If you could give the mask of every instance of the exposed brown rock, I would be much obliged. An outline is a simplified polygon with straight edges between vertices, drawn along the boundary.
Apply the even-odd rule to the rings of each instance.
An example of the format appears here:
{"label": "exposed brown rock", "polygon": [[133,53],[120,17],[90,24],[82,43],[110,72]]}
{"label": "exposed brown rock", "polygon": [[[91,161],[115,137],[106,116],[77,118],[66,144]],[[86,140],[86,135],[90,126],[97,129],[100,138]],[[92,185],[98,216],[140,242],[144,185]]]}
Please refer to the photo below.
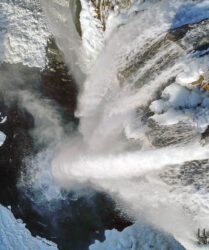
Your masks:
{"label": "exposed brown rock", "polygon": [[208,77],[209,71],[205,72],[204,74],[200,75],[199,79],[198,80],[191,83],[191,85],[195,85],[200,86],[209,92],[209,81]]}
{"label": "exposed brown rock", "polygon": [[203,75],[200,75],[199,79],[198,80],[191,83],[193,85],[202,85],[202,83],[204,79]]}
{"label": "exposed brown rock", "polygon": [[95,11],[97,16],[96,16],[101,22],[103,26],[104,31],[105,30],[106,24],[106,19],[108,18],[109,12],[109,11],[113,9],[114,9],[117,5],[119,9],[127,9],[131,6],[132,0],[91,0],[95,7]]}

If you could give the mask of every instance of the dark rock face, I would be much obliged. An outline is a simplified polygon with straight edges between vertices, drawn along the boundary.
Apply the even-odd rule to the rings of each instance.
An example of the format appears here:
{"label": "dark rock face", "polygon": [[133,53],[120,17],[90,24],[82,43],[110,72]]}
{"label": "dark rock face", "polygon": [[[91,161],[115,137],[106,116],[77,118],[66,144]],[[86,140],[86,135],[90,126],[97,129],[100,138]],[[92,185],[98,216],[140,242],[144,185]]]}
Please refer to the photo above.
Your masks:
{"label": "dark rock face", "polygon": [[82,8],[80,0],[74,0],[69,2],[71,11],[72,9],[73,16],[73,20],[75,24],[76,29],[79,35],[82,37],[82,33],[80,19],[80,13]]}
{"label": "dark rock face", "polygon": [[178,166],[172,165],[173,166],[168,166],[160,175],[160,176],[163,180],[163,181],[171,186],[177,187],[189,187],[198,192],[199,191],[204,190],[209,191],[208,179],[209,175],[209,162],[208,158],[203,160],[196,160],[188,162],[186,162],[183,164]]}
{"label": "dark rock face", "polygon": [[76,108],[77,90],[75,82],[72,76],[68,74],[68,70],[66,66],[63,61],[63,57],[56,44],[52,37],[48,42],[47,51],[46,49],[47,54],[48,62],[47,66],[42,73],[42,81],[41,90],[44,95],[57,102],[57,104],[61,106],[64,112],[64,116],[68,119],[75,119],[74,114]]}
{"label": "dark rock face", "polygon": [[[209,20],[208,18],[197,23],[189,24],[184,25],[178,28],[170,30],[166,37],[167,39],[177,43],[178,45],[184,49],[187,49],[187,47],[193,48],[194,52],[201,52],[206,51],[209,47],[209,39],[207,34],[209,30],[208,26]],[[201,53],[200,57],[201,56],[206,55],[204,54],[209,52],[204,53]],[[197,28],[201,26],[201,31]]]}
{"label": "dark rock face", "polygon": [[195,137],[196,133],[195,128],[188,124],[181,122],[171,126],[166,126],[158,125],[155,121],[150,118],[148,121],[148,125],[150,129],[149,133],[148,134],[150,140],[153,146],[158,147],[166,147],[164,146],[174,145],[182,143],[188,143],[193,141]]}

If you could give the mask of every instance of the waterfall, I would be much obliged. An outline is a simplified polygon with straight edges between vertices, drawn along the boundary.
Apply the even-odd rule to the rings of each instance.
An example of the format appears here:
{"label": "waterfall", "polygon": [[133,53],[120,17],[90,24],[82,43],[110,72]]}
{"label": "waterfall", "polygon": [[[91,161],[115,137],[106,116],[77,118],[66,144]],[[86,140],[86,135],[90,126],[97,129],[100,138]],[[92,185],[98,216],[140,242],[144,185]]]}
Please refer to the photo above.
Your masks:
{"label": "waterfall", "polygon": [[65,139],[60,147],[56,152],[52,162],[51,171],[54,178],[60,185],[68,189],[73,189],[79,186],[91,185],[96,189],[105,191],[113,197],[123,208],[127,212],[137,219],[142,219],[173,235],[181,241],[182,237],[188,240],[192,238],[198,226],[204,227],[209,222],[207,201],[209,197],[206,192],[207,188],[203,185],[199,193],[195,188],[201,181],[203,177],[198,175],[194,181],[187,185],[178,180],[178,174],[185,165],[195,161],[200,162],[201,168],[205,164],[203,160],[208,159],[209,145],[201,141],[200,135],[208,126],[209,93],[202,88],[191,84],[209,69],[208,56],[208,39],[209,23],[208,19],[209,1],[182,1],[178,0],[166,1],[133,1],[131,6],[126,10],[111,12],[107,18],[104,32],[97,17],[91,17],[94,12],[92,1],[81,0],[81,35],[76,29],[70,8],[65,6],[65,1],[49,1],[43,0],[43,5],[49,25],[70,66],[72,73],[76,76],[80,89],[76,114],[80,121],[77,133],[71,137]]}

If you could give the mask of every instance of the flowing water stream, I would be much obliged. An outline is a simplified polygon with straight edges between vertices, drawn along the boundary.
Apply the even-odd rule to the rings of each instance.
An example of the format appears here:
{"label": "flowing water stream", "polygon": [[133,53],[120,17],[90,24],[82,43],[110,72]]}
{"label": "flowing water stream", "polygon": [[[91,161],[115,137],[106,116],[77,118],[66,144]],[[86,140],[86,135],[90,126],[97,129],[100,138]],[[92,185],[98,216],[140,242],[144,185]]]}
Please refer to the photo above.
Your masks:
{"label": "flowing water stream", "polygon": [[[199,87],[192,87],[191,82],[198,80],[199,76],[208,70],[208,34],[209,28],[208,15],[209,1],[147,1],[145,8],[133,15],[122,25],[112,31],[112,35],[106,39],[102,49],[97,49],[97,58],[92,62],[92,67],[85,72],[86,57],[82,50],[82,41],[73,24],[70,10],[62,7],[57,3],[53,6],[49,6],[47,2],[43,4],[48,21],[61,49],[64,51],[66,60],[71,64],[77,62],[72,70],[79,83],[80,90],[76,115],[79,119],[78,132],[61,143],[53,158],[51,168],[52,175],[59,184],[65,188],[72,189],[90,186],[107,193],[113,197],[128,214],[139,220],[144,220],[169,233],[178,239],[193,239],[198,227],[203,228],[208,226],[208,188],[201,184],[208,175],[195,174],[191,180],[192,173],[202,171],[205,167],[204,159],[208,159],[208,144],[201,142],[201,134],[207,127],[208,106],[204,103],[208,100],[208,93]],[[79,77],[83,71],[85,77]],[[52,20],[57,18],[57,23]]]}

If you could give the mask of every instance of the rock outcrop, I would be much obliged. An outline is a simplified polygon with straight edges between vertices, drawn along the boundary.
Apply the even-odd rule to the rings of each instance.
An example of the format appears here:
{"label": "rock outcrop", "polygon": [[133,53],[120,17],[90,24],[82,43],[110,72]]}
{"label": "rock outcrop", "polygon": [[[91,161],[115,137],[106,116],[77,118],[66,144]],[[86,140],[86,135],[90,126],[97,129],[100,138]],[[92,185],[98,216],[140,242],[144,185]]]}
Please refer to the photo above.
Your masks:
{"label": "rock outcrop", "polygon": [[46,50],[47,58],[47,65],[45,69],[42,73],[42,90],[43,94],[56,101],[64,110],[64,114],[67,119],[74,119],[74,112],[76,108],[77,88],[74,80],[70,74],[67,67],[64,62],[63,54],[58,48],[53,37],[48,42]]}
{"label": "rock outcrop", "polygon": [[196,86],[200,86],[209,92],[209,70],[207,71],[201,75],[200,76],[198,80],[191,83],[192,85]]}
{"label": "rock outcrop", "polygon": [[120,9],[127,9],[131,6],[132,0],[91,0],[95,7],[96,8],[97,18],[100,19],[101,22],[103,26],[103,27],[105,31],[106,23],[106,19],[108,18],[109,12],[110,10],[114,10],[116,11]]}

